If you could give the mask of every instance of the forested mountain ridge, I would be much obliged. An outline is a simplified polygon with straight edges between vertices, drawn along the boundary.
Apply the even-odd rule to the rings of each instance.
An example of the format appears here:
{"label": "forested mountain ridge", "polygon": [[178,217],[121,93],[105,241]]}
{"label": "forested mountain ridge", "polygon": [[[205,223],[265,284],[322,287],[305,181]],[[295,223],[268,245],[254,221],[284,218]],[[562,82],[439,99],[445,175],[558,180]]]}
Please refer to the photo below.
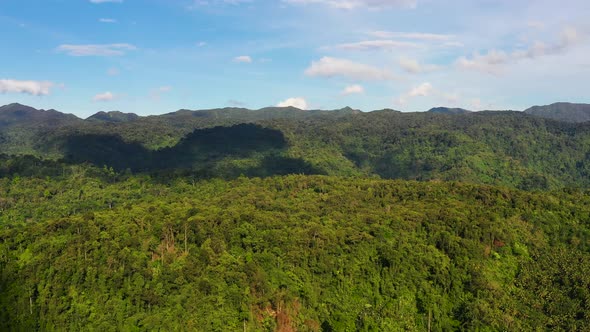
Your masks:
{"label": "forested mountain ridge", "polygon": [[582,104],[566,103],[562,102],[544,106],[534,106],[524,111],[526,113],[536,116],[548,118],[556,120],[577,123],[590,121],[590,104]]}
{"label": "forested mountain ridge", "polygon": [[36,127],[56,127],[75,123],[79,120],[75,115],[62,113],[52,109],[50,110],[40,110],[24,105],[14,103],[9,105],[0,106],[0,130],[7,127],[17,126]]}
{"label": "forested mountain ridge", "polygon": [[[294,173],[299,174],[321,174],[341,176],[378,176],[383,178],[425,180],[450,180],[507,186],[524,189],[542,189],[590,185],[590,125],[562,122],[531,116],[521,112],[477,112],[462,114],[408,113],[386,110],[364,113],[347,108],[335,111],[304,111],[292,108],[269,108],[256,111],[241,109],[228,109],[205,111],[184,111],[120,122],[75,121],[56,127],[7,128],[0,130],[0,149],[5,154],[29,154],[44,158],[61,159],[73,163],[89,162],[101,167],[106,165],[121,171],[128,169],[135,172],[179,171],[200,174],[204,177],[232,178],[240,175],[263,176]],[[238,153],[231,147],[242,140],[250,147]],[[266,140],[283,142],[278,145],[267,145],[260,136],[269,135]],[[190,137],[199,139],[191,142]]]}
{"label": "forested mountain ridge", "polygon": [[427,112],[435,113],[448,114],[462,114],[471,113],[472,111],[460,108],[437,107],[431,109]]}
{"label": "forested mountain ridge", "polygon": [[105,112],[101,111],[91,116],[86,119],[88,121],[114,122],[124,122],[133,121],[139,119],[139,115],[132,113],[125,113],[117,111]]}
{"label": "forested mountain ridge", "polygon": [[284,118],[296,120],[311,117],[326,116],[335,117],[346,116],[361,112],[348,107],[342,109],[330,111],[314,110],[306,111],[291,107],[270,107],[257,110],[251,110],[243,108],[227,108],[192,111],[187,109],[161,115],[149,116],[137,116],[132,113],[110,112],[99,112],[84,120],[69,114],[64,114],[53,110],[49,111],[37,110],[28,106],[17,104],[13,104],[0,107],[0,151],[11,154],[30,154],[39,156],[56,158],[64,155],[54,141],[62,141],[69,136],[83,133],[100,135],[102,134],[122,136],[127,142],[137,142],[150,149],[157,149],[171,146],[179,142],[181,138],[199,128],[205,128],[217,126],[225,126]]}
{"label": "forested mountain ridge", "polygon": [[119,330],[272,331],[514,331],[588,331],[590,296],[590,123],[566,123],[518,112],[477,112],[462,114],[404,113],[388,109],[367,113],[350,109],[309,112],[287,108],[256,110],[231,109],[177,113],[118,122],[72,119],[53,126],[6,126],[0,132],[0,327],[7,331]]}

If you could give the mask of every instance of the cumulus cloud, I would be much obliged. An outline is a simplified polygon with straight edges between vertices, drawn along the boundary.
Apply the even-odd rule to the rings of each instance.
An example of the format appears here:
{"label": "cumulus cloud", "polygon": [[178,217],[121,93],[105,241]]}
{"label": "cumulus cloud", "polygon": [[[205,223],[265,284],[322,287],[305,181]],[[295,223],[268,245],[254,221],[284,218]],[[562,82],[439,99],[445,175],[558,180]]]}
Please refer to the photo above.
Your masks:
{"label": "cumulus cloud", "polygon": [[575,28],[568,27],[563,30],[559,40],[553,43],[548,44],[537,41],[525,49],[508,52],[494,49],[482,54],[478,52],[474,53],[471,57],[462,56],[456,60],[455,65],[460,68],[478,70],[491,73],[499,73],[501,65],[517,62],[524,59],[533,59],[545,56],[559,54],[564,52],[578,43],[580,38],[578,33]]}
{"label": "cumulus cloud", "polygon": [[352,85],[350,85],[344,88],[344,89],[341,94],[344,95],[361,94],[365,92],[364,87],[360,85],[356,84]]}
{"label": "cumulus cloud", "polygon": [[99,22],[104,23],[117,23],[117,20],[116,19],[108,18],[101,18],[100,17]]}
{"label": "cumulus cloud", "polygon": [[393,75],[389,71],[364,64],[354,62],[349,60],[330,57],[324,57],[317,61],[313,61],[310,67],[305,70],[305,75],[313,77],[343,77],[358,80],[385,80],[392,79]]}
{"label": "cumulus cloud", "polygon": [[407,103],[408,100],[413,98],[420,97],[426,97],[430,95],[434,92],[434,89],[431,83],[426,82],[424,83],[423,83],[418,86],[413,87],[412,89],[407,92],[403,94],[398,98],[397,102],[402,105]]}
{"label": "cumulus cloud", "polygon": [[303,110],[307,110],[308,108],[308,104],[306,100],[304,98],[300,97],[295,97],[293,98],[289,98],[277,104],[278,107],[294,107]]}
{"label": "cumulus cloud", "polygon": [[126,54],[127,51],[132,51],[138,49],[134,45],[123,43],[118,43],[114,44],[97,44],[79,45],[65,44],[61,45],[56,49],[60,52],[62,52],[72,56],[120,56]]}
{"label": "cumulus cloud", "polygon": [[239,63],[252,63],[253,61],[251,57],[246,55],[241,55],[243,56],[238,56],[233,59],[234,62]]}
{"label": "cumulus cloud", "polygon": [[8,79],[0,79],[0,93],[23,93],[38,96],[49,95],[51,91],[51,88],[55,86],[55,84],[51,82],[45,81],[27,81]]}
{"label": "cumulus cloud", "polygon": [[405,8],[416,8],[418,0],[283,0],[284,2],[292,4],[306,5],[317,4],[339,9],[343,9],[350,10],[360,8],[377,9],[394,8],[392,7]]}
{"label": "cumulus cloud", "polygon": [[416,74],[417,73],[421,73],[434,71],[440,68],[440,67],[436,65],[426,64],[421,64],[418,60],[404,57],[399,58],[399,66],[407,72]]}
{"label": "cumulus cloud", "polygon": [[96,102],[106,102],[114,100],[116,97],[113,93],[109,92],[105,92],[103,93],[97,94],[97,95],[93,97],[93,101]]}

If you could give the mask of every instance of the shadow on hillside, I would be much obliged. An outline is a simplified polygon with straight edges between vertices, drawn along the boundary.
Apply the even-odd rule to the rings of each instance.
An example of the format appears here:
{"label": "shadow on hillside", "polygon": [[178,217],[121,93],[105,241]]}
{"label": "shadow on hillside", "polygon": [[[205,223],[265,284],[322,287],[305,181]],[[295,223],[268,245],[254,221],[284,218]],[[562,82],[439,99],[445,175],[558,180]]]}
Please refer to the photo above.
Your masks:
{"label": "shadow on hillside", "polygon": [[120,137],[116,136],[88,134],[89,135],[82,135],[68,136],[64,145],[65,162],[77,164],[80,163],[90,163],[100,167],[105,166],[111,167],[117,170],[121,170],[130,169],[134,171],[144,171],[150,169],[153,163],[153,153],[136,143],[128,143],[123,141]]}
{"label": "shadow on hillside", "polygon": [[71,163],[90,163],[99,167],[107,166],[119,171],[128,170],[135,172],[154,172],[162,174],[169,172],[196,174],[200,177],[221,177],[230,178],[242,175],[262,177],[266,176],[290,174],[318,174],[322,173],[303,160],[285,157],[284,153],[289,146],[282,132],[252,124],[241,124],[230,127],[219,127],[196,130],[184,138],[176,146],[156,151],[152,151],[137,143],[128,143],[118,136],[100,135],[80,135],[67,137],[65,144],[65,161]]}

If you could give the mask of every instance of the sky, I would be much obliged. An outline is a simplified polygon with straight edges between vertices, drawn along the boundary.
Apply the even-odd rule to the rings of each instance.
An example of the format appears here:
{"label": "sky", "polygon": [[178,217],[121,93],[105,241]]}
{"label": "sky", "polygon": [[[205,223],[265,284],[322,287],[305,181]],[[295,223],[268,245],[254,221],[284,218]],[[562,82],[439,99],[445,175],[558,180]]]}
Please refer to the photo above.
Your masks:
{"label": "sky", "polygon": [[583,0],[183,0],[0,0],[0,104],[19,103],[88,117],[96,112],[116,110],[144,115],[169,113],[181,109],[203,109],[223,107],[243,107],[254,109],[270,106],[293,106],[305,109],[337,109],[347,106],[366,111],[388,108],[404,111],[425,111],[434,106],[462,107],[473,110],[519,110],[560,101],[590,102],[588,78],[590,71],[590,1]]}

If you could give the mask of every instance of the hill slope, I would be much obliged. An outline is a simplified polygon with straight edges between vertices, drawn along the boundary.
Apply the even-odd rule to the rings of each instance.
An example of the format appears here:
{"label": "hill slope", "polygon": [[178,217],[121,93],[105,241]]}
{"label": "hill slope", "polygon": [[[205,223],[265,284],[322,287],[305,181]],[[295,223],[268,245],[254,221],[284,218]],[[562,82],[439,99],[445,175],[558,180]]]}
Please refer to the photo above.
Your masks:
{"label": "hill slope", "polygon": [[459,108],[438,107],[437,107],[429,110],[428,112],[432,113],[447,114],[464,114],[471,113],[471,111],[465,109]]}
{"label": "hill slope", "polygon": [[86,120],[91,121],[109,122],[113,122],[117,123],[120,122],[125,122],[137,120],[140,117],[136,114],[132,113],[124,113],[117,111],[113,111],[109,112],[99,112],[87,118]]}
{"label": "hill slope", "polygon": [[[304,111],[288,108],[273,108],[256,111],[233,109],[206,111],[183,111],[170,115],[147,117],[128,122],[108,123],[89,121],[77,121],[54,128],[36,127],[24,130],[20,127],[0,131],[0,149],[7,154],[32,154],[40,157],[63,158],[73,163],[90,162],[101,167],[105,165],[119,170],[146,171],[177,170],[183,174],[198,174],[205,177],[233,178],[240,175],[261,176],[293,173],[356,176],[379,176],[383,178],[421,180],[453,180],[507,186],[525,189],[543,189],[570,186],[590,186],[590,125],[565,123],[529,116],[521,112],[477,112],[464,114],[404,113],[388,110],[363,113],[348,109],[337,111]],[[248,148],[239,149],[242,132],[239,125],[254,125],[246,131],[255,136],[245,137]],[[266,135],[271,144],[280,137],[280,144],[271,147],[255,135]],[[200,137],[207,139],[185,139]]]}
{"label": "hill slope", "polygon": [[590,104],[559,103],[555,103],[547,106],[534,106],[524,111],[525,113],[554,120],[578,123],[590,121]]}
{"label": "hill slope", "polygon": [[59,112],[55,110],[38,110],[34,108],[16,103],[7,105],[0,106],[0,129],[13,126],[36,127],[55,127],[78,122],[80,119],[73,115]]}
{"label": "hill slope", "polygon": [[104,180],[90,176],[98,171],[88,169],[82,174],[79,167],[68,177],[54,180],[29,178],[0,180],[0,329],[8,331],[122,330],[293,331],[425,331],[476,330],[483,331],[590,330],[590,257],[588,245],[590,204],[588,192],[574,191],[538,194],[498,188],[451,183],[431,183],[296,176],[193,183],[181,180],[163,184],[144,176],[117,180],[106,173]]}

